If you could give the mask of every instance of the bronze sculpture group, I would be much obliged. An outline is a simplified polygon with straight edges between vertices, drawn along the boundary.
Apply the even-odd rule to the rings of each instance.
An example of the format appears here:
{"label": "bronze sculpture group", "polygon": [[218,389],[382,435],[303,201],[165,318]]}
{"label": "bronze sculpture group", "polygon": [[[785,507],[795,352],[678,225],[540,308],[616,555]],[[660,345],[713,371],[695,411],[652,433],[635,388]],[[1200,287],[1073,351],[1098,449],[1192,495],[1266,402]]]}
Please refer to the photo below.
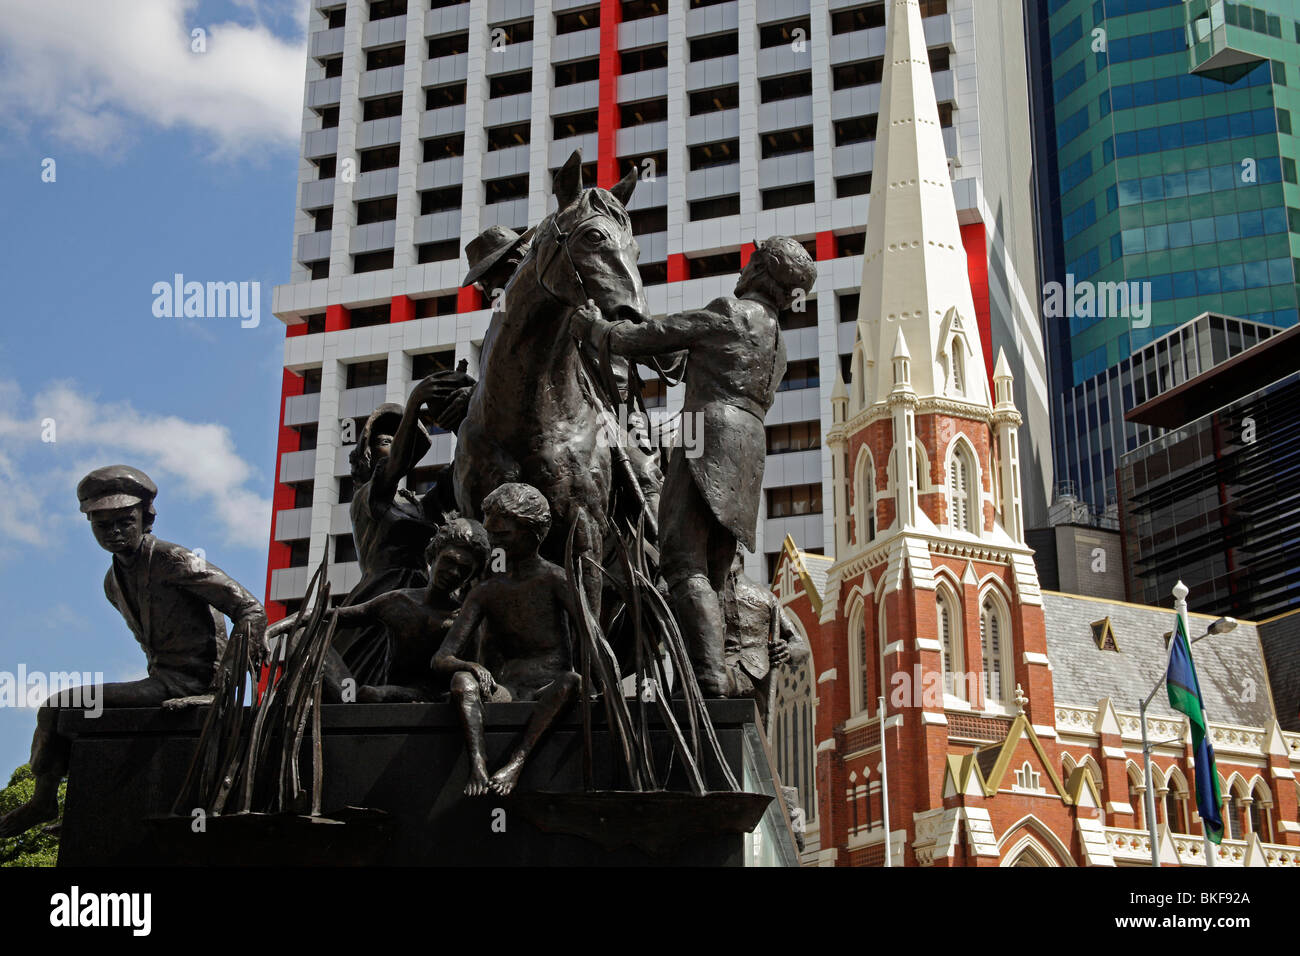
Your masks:
{"label": "bronze sculpture group", "polygon": [[[479,288],[494,306],[476,380],[461,368],[417,382],[405,406],[383,404],[367,419],[351,457],[355,488],[350,510],[362,579],[334,612],[334,639],[322,672],[325,702],[452,701],[464,726],[470,768],[466,794],[510,794],[541,735],[575,699],[588,703],[599,688],[583,684],[591,662],[578,663],[582,636],[613,629],[609,584],[634,574],[626,555],[631,546],[671,609],[703,697],[755,697],[766,714],[771,669],[806,657],[808,650],[769,592],[740,573],[740,546],[754,550],[765,449],[764,420],[786,369],[778,315],[813,285],[817,267],[800,244],[780,236],[757,243],[731,297],[720,297],[701,309],[657,319],[648,315],[627,203],[637,182],[635,170],[609,190],[581,186],[581,157],[576,152],[555,176],[556,211],[522,235],[495,226],[470,244],[467,284]],[[153,706],[206,692],[225,643],[223,614],[245,631],[256,658],[265,657],[263,608],[244,588],[182,547],[152,538],[154,484],[139,470],[114,465],[88,474],[77,491],[97,539],[114,557],[104,587],[147,653],[148,679],[103,687],[105,707]],[[622,407],[643,416],[637,362],[685,381],[684,414],[700,417],[704,452],[692,458],[677,446],[664,458],[643,443],[598,441]],[[54,731],[61,700],[50,699],[39,713],[32,760],[38,786],[33,800],[0,820],[0,837],[54,817],[58,781],[66,771],[69,742]],[[533,709],[522,739],[502,767],[489,774],[483,741],[483,706],[504,701],[529,701]],[[457,433],[454,461],[422,499],[401,487],[429,446],[428,424]],[[633,652],[614,647],[620,661]]]}

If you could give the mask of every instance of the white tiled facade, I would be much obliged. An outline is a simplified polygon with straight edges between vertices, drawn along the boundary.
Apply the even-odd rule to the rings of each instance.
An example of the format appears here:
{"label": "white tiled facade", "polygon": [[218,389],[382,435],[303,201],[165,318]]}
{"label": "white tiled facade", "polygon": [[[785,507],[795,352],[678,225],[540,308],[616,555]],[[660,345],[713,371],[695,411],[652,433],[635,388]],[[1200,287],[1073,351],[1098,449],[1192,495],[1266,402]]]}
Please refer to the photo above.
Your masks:
{"label": "white tiled facade", "polygon": [[[843,357],[852,353],[856,306],[836,297],[857,292],[863,267],[860,250],[868,209],[866,181],[876,145],[869,130],[878,108],[887,8],[905,0],[767,0],[702,3],[685,0],[481,0],[445,4],[440,0],[312,0],[298,196],[290,282],[275,289],[274,313],[292,328],[285,344],[285,369],[319,379],[319,390],[285,399],[283,425],[315,433],[315,448],[282,454],[277,485],[309,490],[310,506],[277,510],[272,535],[295,552],[289,567],[273,553],[268,600],[293,608],[312,569],[351,529],[339,482],[349,474],[343,428],[382,401],[404,401],[419,355],[438,351],[477,370],[477,353],[491,312],[449,310],[466,269],[463,247],[489,224],[525,229],[551,210],[550,174],[579,146],[586,164],[599,160],[599,79],[556,85],[556,69],[598,60],[600,70],[614,72],[617,104],[640,104],[647,123],[626,116],[610,139],[617,158],[651,172],[631,200],[650,308],[656,315],[696,308],[734,288],[735,272],[688,279],[689,271],[724,271],[756,237],[787,234],[818,250],[817,323],[785,331],[789,362],[805,374],[778,394],[767,425],[815,423],[821,435],[830,427],[830,392]],[[985,224],[993,348],[1004,348],[1016,369],[1017,405],[1026,415],[1026,506],[1032,518],[1035,502],[1035,450],[1050,468],[1041,336],[1036,311],[1024,35],[1020,5],[973,0],[923,0],[924,25],[962,225]],[[822,446],[768,455],[765,488],[820,488],[821,512],[773,516],[766,500],[748,572],[761,581],[787,533],[805,550],[834,550],[830,449]],[[425,318],[324,332],[327,308],[388,306],[396,295],[424,302]],[[348,365],[386,359],[386,381],[347,389]],[[489,149],[492,131],[527,123],[528,144]],[[332,588],[340,594],[359,578],[355,562],[332,562]],[[422,466],[446,463],[453,456],[453,436],[438,435]],[[460,205],[421,213],[424,202],[458,185]],[[692,112],[691,95],[715,90],[723,109]],[[731,142],[724,161],[710,164],[695,147]],[[601,55],[601,30],[617,29],[617,55]],[[556,121],[575,116],[580,133],[557,139]],[[669,390],[666,414],[681,408],[679,388]],[[794,510],[814,495],[791,493]],[[396,163],[376,152],[397,145]],[[693,262],[720,253],[731,260]]]}

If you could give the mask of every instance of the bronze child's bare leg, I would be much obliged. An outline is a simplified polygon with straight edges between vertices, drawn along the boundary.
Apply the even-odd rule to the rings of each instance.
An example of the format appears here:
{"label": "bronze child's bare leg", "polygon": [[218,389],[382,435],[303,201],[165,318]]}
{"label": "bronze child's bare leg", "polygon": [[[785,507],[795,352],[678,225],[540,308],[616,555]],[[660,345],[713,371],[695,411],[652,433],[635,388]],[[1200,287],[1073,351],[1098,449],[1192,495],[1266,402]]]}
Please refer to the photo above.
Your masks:
{"label": "bronze child's bare leg", "polygon": [[469,781],[465,789],[466,795],[481,795],[488,792],[489,782],[484,751],[483,717],[480,686],[474,676],[467,671],[456,672],[451,681],[451,695],[456,704],[465,733],[470,769]]}
{"label": "bronze child's bare leg", "polygon": [[500,795],[509,795],[516,785],[525,763],[535,746],[554,720],[565,708],[580,686],[581,679],[575,672],[565,672],[541,690],[532,710],[523,739],[507,763],[491,776],[490,789]]}

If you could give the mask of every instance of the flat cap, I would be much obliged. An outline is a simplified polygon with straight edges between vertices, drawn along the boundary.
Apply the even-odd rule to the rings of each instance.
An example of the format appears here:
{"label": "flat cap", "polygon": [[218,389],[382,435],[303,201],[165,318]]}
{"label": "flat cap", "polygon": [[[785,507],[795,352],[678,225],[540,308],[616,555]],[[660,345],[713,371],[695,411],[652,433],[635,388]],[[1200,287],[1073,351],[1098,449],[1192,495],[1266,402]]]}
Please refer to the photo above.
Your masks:
{"label": "flat cap", "polygon": [[127,465],[110,465],[92,471],[79,482],[77,490],[81,513],[89,513],[93,511],[123,508],[142,503],[151,504],[157,494],[157,486],[143,471]]}

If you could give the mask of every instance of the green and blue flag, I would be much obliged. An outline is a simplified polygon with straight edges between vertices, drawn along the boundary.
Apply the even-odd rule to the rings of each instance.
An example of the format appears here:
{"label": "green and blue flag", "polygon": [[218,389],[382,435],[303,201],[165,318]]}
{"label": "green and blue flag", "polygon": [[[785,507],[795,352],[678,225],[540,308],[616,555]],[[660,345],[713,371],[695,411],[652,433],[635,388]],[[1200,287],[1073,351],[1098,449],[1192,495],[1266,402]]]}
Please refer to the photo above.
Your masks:
{"label": "green and blue flag", "polygon": [[1172,637],[1166,681],[1169,701],[1175,710],[1187,716],[1191,724],[1193,751],[1195,763],[1195,797],[1207,838],[1216,844],[1220,844],[1223,836],[1223,823],[1221,813],[1222,800],[1214,752],[1209,739],[1208,724],[1182,615],[1178,613],[1176,627]]}

